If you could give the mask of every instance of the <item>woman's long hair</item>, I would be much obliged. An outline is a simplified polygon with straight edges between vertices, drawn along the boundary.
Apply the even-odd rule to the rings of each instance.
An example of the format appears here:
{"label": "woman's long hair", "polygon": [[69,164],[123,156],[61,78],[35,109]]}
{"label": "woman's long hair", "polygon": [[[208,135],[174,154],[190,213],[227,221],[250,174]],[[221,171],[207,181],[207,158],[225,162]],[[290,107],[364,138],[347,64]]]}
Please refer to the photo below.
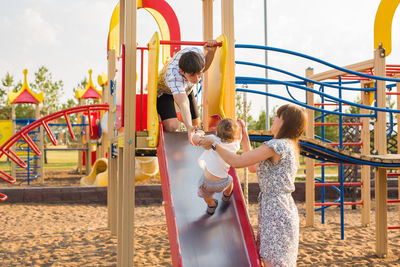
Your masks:
{"label": "woman's long hair", "polygon": [[307,118],[305,112],[300,108],[294,105],[290,104],[280,106],[277,112],[277,116],[283,120],[283,123],[279,131],[275,137],[276,139],[285,138],[291,139],[296,145],[298,140],[305,130]]}

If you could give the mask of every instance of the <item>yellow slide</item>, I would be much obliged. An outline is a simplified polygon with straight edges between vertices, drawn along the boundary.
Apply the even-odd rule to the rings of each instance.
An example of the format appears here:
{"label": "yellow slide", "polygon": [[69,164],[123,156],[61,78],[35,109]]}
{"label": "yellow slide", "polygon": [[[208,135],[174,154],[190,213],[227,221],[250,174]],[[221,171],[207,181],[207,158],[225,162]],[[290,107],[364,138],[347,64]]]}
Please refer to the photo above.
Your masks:
{"label": "yellow slide", "polygon": [[136,157],[135,162],[135,181],[142,181],[150,178],[157,174],[159,170],[157,157]]}
{"label": "yellow slide", "polygon": [[107,186],[108,182],[107,183],[108,173],[108,160],[105,158],[100,158],[95,161],[95,162],[91,172],[88,176],[82,177],[80,181],[81,186]]}
{"label": "yellow slide", "polygon": [[[92,169],[91,173],[87,176],[81,178],[80,182],[81,186],[108,186],[108,162],[106,158],[101,158],[96,160]],[[151,178],[159,172],[157,157],[136,157],[135,164],[135,181],[142,181]]]}

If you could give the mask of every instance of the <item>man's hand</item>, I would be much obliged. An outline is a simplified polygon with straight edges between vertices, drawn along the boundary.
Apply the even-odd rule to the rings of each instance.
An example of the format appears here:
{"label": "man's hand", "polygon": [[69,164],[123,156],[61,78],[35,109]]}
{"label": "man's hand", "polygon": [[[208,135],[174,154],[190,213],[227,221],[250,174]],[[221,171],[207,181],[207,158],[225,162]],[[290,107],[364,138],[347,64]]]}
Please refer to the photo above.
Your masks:
{"label": "man's hand", "polygon": [[192,139],[193,143],[195,146],[199,146],[199,144],[201,140],[205,134],[204,131],[200,130],[199,130],[194,133],[193,132]]}
{"label": "man's hand", "polygon": [[194,132],[196,128],[196,126],[191,126],[191,129],[188,129],[188,140],[191,145],[196,145],[192,142],[194,141],[192,140]]}
{"label": "man's hand", "polygon": [[217,48],[216,43],[217,45],[217,41],[215,40],[208,40],[204,46],[204,48],[208,53],[208,51],[215,52]]}

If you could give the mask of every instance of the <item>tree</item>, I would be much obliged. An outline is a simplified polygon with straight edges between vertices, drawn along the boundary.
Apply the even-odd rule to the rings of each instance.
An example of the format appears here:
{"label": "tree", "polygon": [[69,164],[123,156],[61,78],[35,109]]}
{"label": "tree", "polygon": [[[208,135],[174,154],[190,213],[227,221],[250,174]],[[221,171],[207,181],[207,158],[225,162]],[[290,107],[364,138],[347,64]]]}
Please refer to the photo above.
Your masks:
{"label": "tree", "polygon": [[61,105],[60,101],[61,97],[64,93],[63,88],[63,84],[62,80],[57,81],[53,81],[52,73],[44,66],[41,66],[35,74],[35,78],[34,83],[30,83],[30,88],[35,89],[40,92],[44,92],[45,99],[42,103],[43,104],[41,112],[42,115],[48,115],[60,110]]}
{"label": "tree", "polygon": [[[236,101],[235,105],[236,111],[236,117],[241,119],[244,120],[244,107],[241,93],[237,93],[239,94],[236,94]],[[247,121],[247,123],[249,126],[251,122],[252,124],[254,120],[253,118],[250,114],[251,104],[251,102],[248,102],[246,106],[247,108],[247,113],[246,117]]]}
{"label": "tree", "polygon": [[13,85],[14,83],[14,77],[8,72],[7,72],[4,78],[1,80],[3,88],[0,88],[0,104],[1,106],[5,106],[8,102],[7,100],[7,96],[8,92]]}
{"label": "tree", "polygon": [[11,106],[8,101],[7,99],[8,93],[14,85],[14,78],[8,71],[5,76],[1,81],[2,88],[1,86],[0,89],[0,120],[7,120],[11,119]]}
{"label": "tree", "polygon": [[265,110],[262,110],[257,121],[252,120],[249,124],[248,127],[249,130],[265,130],[266,128],[266,114]]}

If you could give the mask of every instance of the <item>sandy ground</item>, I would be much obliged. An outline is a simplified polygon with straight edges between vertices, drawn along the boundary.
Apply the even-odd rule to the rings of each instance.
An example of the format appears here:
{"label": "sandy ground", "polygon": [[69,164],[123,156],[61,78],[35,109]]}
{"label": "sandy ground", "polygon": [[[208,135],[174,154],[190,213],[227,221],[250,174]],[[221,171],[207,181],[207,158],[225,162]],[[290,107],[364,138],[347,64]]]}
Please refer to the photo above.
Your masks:
{"label": "sandy ground", "polygon": [[[110,232],[107,228],[107,206],[97,205],[68,204],[14,204],[0,203],[0,237],[0,266],[116,266],[116,254],[117,242],[116,238],[110,236]],[[305,228],[304,204],[298,203],[301,222],[298,266],[400,266],[400,230],[389,230],[389,255],[383,259],[375,257],[375,233],[374,212],[371,213],[372,222],[370,227],[360,227],[360,210],[352,210],[346,207],[345,222],[345,240],[340,240],[340,215],[338,207],[327,211],[325,225],[320,224],[320,217],[316,215],[316,224],[314,228]],[[135,208],[135,266],[171,266],[169,244],[163,206],[150,206]],[[390,224],[398,224],[399,213],[397,207],[390,207],[388,216]],[[253,204],[248,207],[252,225],[256,228],[257,222],[257,205]]]}

